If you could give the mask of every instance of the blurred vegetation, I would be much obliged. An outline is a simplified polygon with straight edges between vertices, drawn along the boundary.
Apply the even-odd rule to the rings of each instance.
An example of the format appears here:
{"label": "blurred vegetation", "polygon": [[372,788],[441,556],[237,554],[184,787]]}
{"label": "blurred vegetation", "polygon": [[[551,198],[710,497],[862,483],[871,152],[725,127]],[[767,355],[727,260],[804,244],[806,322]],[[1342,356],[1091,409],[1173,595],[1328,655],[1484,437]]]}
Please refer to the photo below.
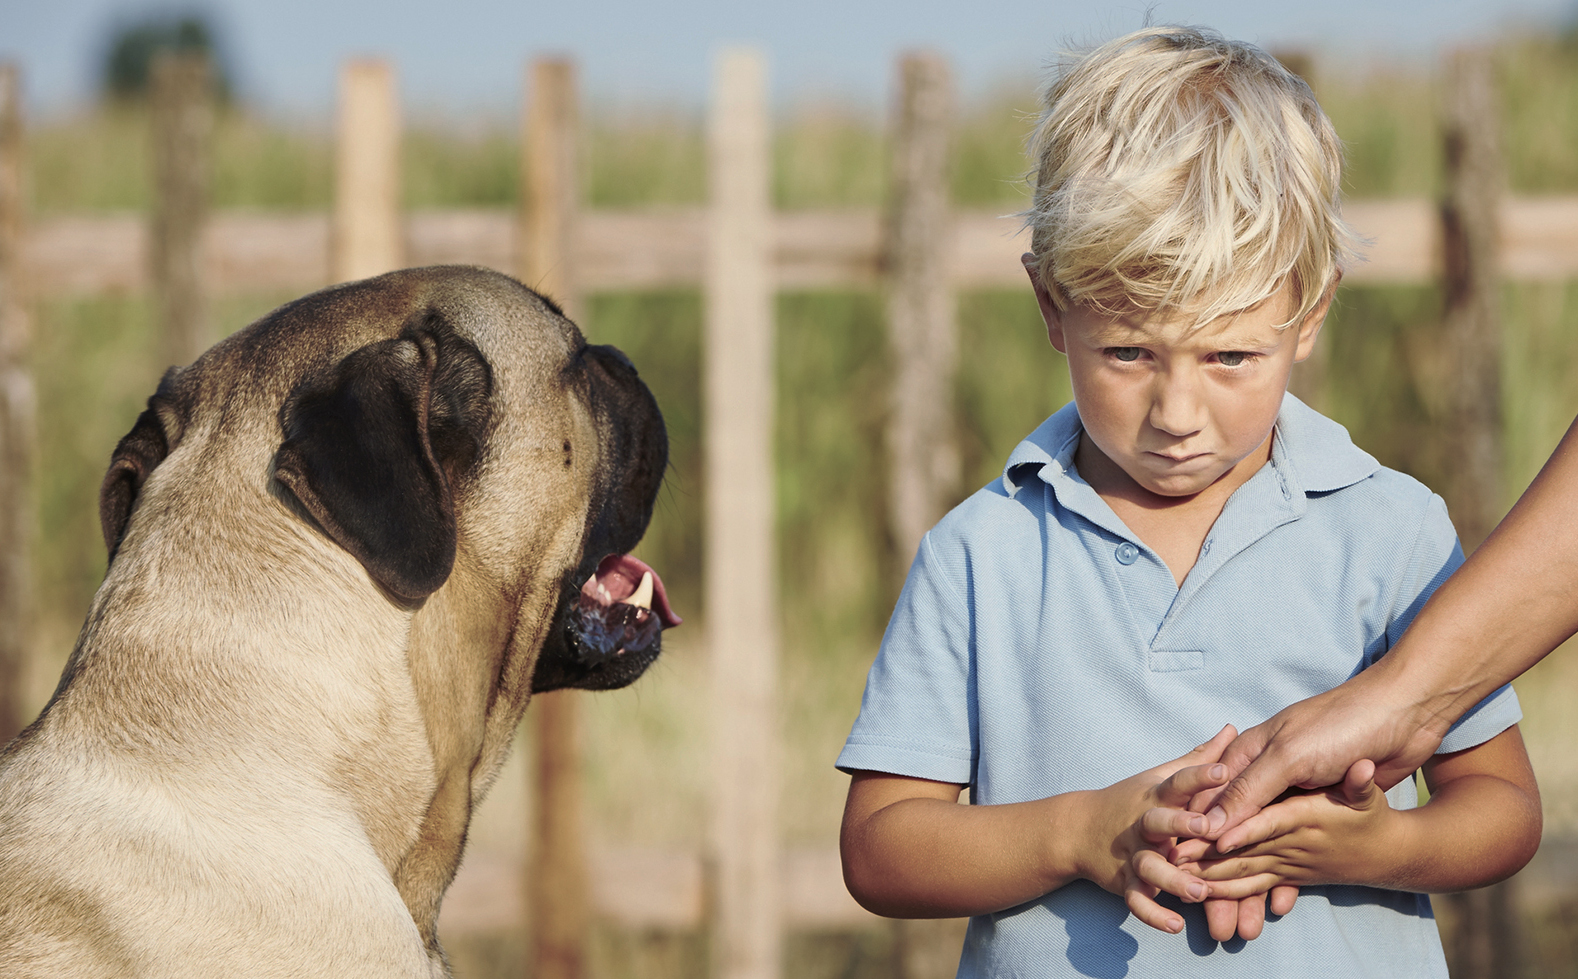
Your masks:
{"label": "blurred vegetation", "polygon": [[[786,293],[778,298],[778,507],[786,733],[784,829],[789,842],[831,843],[845,782],[830,766],[856,710],[864,675],[909,555],[894,554],[886,531],[884,450],[887,363],[880,293],[858,291]],[[40,440],[38,578],[48,656],[62,661],[104,567],[95,496],[109,452],[157,381],[150,308],[145,297],[45,298],[36,309]],[[1451,435],[1442,422],[1436,334],[1442,300],[1434,287],[1344,287],[1324,334],[1330,355],[1325,408],[1381,461],[1435,483],[1454,462]],[[700,640],[681,642],[619,706],[593,708],[587,737],[593,746],[641,745],[640,757],[609,747],[592,750],[593,837],[659,845],[700,844],[707,774],[695,757],[705,740],[704,720],[685,693],[706,674],[694,668]],[[597,295],[587,301],[584,328],[595,341],[617,343],[637,362],[665,412],[672,444],[670,473],[641,553],[663,572],[681,614],[701,613],[701,301],[694,289]],[[953,392],[964,471],[961,495],[995,477],[1013,444],[1070,396],[1061,357],[1049,348],[1029,292],[1013,290],[960,296],[960,369]],[[1578,409],[1578,283],[1519,283],[1505,291],[1506,501],[1528,483]],[[1348,147],[1347,190],[1354,197],[1433,196],[1441,182],[1433,77],[1414,69],[1355,70],[1350,66],[1311,79]],[[145,108],[119,102],[73,118],[41,121],[29,133],[31,204],[35,215],[145,208],[149,199]],[[582,148],[587,198],[598,207],[697,205],[705,199],[705,141],[699,112],[591,106]],[[1578,45],[1569,38],[1524,38],[1500,46],[1507,173],[1515,193],[1578,193]],[[886,144],[880,112],[820,103],[784,113],[774,143],[774,199],[784,208],[878,207],[886,194]],[[213,143],[215,207],[322,210],[330,204],[333,146],[327,130],[276,123],[232,104],[220,110]],[[417,120],[404,137],[404,203],[409,207],[504,207],[516,201],[520,154],[513,123]],[[1024,202],[1022,142],[1034,109],[1034,80],[961,107],[955,148],[954,197],[962,205],[1016,211]],[[1578,670],[1549,664],[1521,687],[1529,714],[1524,730],[1546,785],[1552,830],[1578,831],[1578,760],[1565,747],[1578,733],[1566,694]],[[616,936],[600,956],[691,960],[700,954],[688,941],[651,946]],[[878,975],[887,954],[862,939],[816,974]],[[227,332],[289,296],[243,296],[215,302],[216,327]],[[656,813],[649,800],[661,796],[680,814]],[[35,678],[41,699],[54,684],[51,677]]]}
{"label": "blurred vegetation", "polygon": [[231,85],[227,60],[206,17],[195,12],[183,15],[157,15],[122,24],[113,31],[105,52],[101,70],[101,90],[110,98],[122,100],[142,98],[148,93],[152,64],[163,53],[202,54],[208,57],[217,92],[223,100],[228,98]]}

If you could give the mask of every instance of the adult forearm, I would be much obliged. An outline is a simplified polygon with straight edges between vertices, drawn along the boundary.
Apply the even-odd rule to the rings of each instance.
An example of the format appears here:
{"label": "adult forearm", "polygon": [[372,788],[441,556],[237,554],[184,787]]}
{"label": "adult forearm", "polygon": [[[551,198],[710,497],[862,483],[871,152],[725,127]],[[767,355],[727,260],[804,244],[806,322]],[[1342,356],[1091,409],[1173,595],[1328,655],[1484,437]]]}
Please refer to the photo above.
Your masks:
{"label": "adult forearm", "polygon": [[891,917],[953,917],[988,913],[1019,905],[1066,884],[1078,876],[1074,823],[1079,817],[1078,798],[1089,793],[1072,793],[1038,801],[1008,805],[964,806],[936,799],[907,799],[890,804],[853,823],[847,821],[841,842],[846,882],[852,895],[868,910]]}
{"label": "adult forearm", "polygon": [[1547,464],[1500,525],[1458,571],[1437,590],[1397,646],[1382,659],[1397,690],[1411,692],[1418,720],[1439,733],[1497,687],[1522,673],[1578,630],[1578,424],[1576,420]]}

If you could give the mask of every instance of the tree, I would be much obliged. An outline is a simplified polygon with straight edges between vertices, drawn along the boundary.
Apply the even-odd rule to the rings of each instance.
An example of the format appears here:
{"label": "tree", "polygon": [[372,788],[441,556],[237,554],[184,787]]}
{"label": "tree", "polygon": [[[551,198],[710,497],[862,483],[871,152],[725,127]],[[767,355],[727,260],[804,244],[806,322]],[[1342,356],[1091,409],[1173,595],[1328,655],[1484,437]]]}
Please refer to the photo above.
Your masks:
{"label": "tree", "polygon": [[215,39],[215,31],[203,16],[195,14],[150,17],[125,23],[114,29],[106,49],[102,67],[101,90],[107,96],[120,99],[142,99],[148,94],[151,65],[158,54],[167,51],[204,53],[208,59],[216,93],[223,99],[228,97],[230,87],[227,67]]}

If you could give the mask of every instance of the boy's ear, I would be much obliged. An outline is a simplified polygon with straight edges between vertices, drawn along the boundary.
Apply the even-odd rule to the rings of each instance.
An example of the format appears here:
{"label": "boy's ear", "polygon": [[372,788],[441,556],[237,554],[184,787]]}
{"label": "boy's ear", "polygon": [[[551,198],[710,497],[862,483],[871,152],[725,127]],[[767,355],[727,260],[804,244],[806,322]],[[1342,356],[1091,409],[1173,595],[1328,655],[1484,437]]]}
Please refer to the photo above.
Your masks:
{"label": "boy's ear", "polygon": [[1042,280],[1037,267],[1037,262],[1033,253],[1026,252],[1021,255],[1021,261],[1030,279],[1047,330],[1050,343],[1058,352],[1066,354],[1066,345],[1061,322],[1061,314]]}
{"label": "boy's ear", "polygon": [[1318,302],[1299,324],[1299,334],[1294,361],[1301,362],[1308,358],[1313,351],[1315,343],[1326,316],[1334,300],[1335,293],[1342,276],[1340,269],[1335,275]]}

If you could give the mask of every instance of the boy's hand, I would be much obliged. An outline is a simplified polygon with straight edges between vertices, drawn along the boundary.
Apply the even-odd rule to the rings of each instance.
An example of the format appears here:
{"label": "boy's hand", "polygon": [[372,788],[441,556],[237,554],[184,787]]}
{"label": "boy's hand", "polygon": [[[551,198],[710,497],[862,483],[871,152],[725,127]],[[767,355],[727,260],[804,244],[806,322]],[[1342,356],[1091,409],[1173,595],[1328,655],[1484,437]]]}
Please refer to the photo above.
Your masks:
{"label": "boy's hand", "polygon": [[1088,838],[1095,844],[1086,850],[1092,855],[1080,874],[1112,893],[1123,895],[1131,912],[1146,925],[1175,934],[1183,928],[1182,917],[1153,900],[1163,890],[1193,903],[1210,895],[1212,888],[1188,869],[1175,866],[1168,857],[1178,836],[1203,834],[1208,828],[1208,817],[1187,811],[1189,800],[1198,793],[1225,784],[1228,770],[1216,761],[1237,733],[1230,724],[1210,741],[1179,758],[1098,791]]}
{"label": "boy's hand", "polygon": [[[1395,814],[1375,779],[1375,765],[1363,759],[1350,768],[1342,784],[1314,792],[1293,795],[1262,810],[1239,827],[1247,836],[1247,843],[1224,855],[1211,850],[1196,856],[1205,841],[1187,841],[1176,848],[1173,855],[1180,868],[1211,882],[1212,897],[1246,898],[1280,886],[1355,882],[1373,877],[1375,867],[1387,864],[1397,845],[1388,830],[1396,825]],[[1273,902],[1273,912],[1286,913]]]}

